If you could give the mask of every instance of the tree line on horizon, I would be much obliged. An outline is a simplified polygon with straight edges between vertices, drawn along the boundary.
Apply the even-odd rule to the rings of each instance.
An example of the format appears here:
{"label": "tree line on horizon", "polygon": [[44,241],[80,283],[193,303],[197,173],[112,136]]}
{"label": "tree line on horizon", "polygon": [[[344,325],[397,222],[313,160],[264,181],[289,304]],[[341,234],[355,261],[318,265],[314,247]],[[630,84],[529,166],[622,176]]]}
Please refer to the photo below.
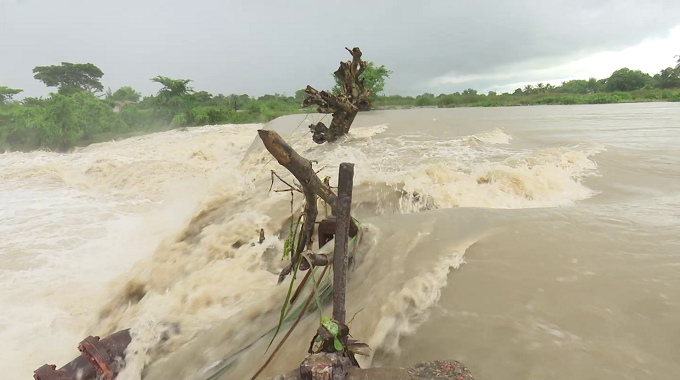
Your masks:
{"label": "tree line on horizon", "polygon": [[494,90],[482,95],[472,88],[450,94],[441,94],[437,96],[431,93],[425,93],[414,97],[410,96],[393,95],[381,97],[381,105],[386,106],[415,106],[420,107],[433,106],[444,107],[467,106],[503,106],[553,104],[597,104],[642,101],[653,101],[657,100],[680,101],[680,69],[680,56],[677,56],[677,63],[675,67],[668,67],[653,76],[640,70],[632,70],[626,67],[616,70],[607,78],[599,79],[591,77],[587,80],[579,79],[564,81],[559,85],[547,83],[528,84],[521,88],[517,88],[511,93],[498,93]]}
{"label": "tree line on horizon", "polygon": [[[45,149],[67,151],[78,145],[180,127],[220,124],[263,123],[283,115],[311,111],[300,109],[305,90],[298,90],[293,97],[283,94],[264,95],[256,98],[245,94],[216,95],[190,88],[191,80],[156,76],[150,80],[162,86],[155,95],[143,96],[128,85],[114,91],[105,90],[101,82],[104,72],[92,63],[74,63],[64,62],[59,65],[38,66],[33,69],[34,78],[57,90],[45,98],[27,97],[20,101],[12,99],[23,90],[0,86],[0,150],[24,150]],[[482,95],[472,88],[450,94],[436,95],[429,93],[416,96],[382,95],[386,82],[392,72],[386,68],[370,62],[361,77],[372,91],[370,98],[375,108],[406,107],[505,106],[514,105],[608,103],[657,100],[680,101],[680,57],[678,65],[664,69],[654,76],[624,67],[605,79],[569,80],[558,86],[540,83],[519,88],[512,93],[497,94],[494,90]],[[338,90],[337,81],[333,92]]]}

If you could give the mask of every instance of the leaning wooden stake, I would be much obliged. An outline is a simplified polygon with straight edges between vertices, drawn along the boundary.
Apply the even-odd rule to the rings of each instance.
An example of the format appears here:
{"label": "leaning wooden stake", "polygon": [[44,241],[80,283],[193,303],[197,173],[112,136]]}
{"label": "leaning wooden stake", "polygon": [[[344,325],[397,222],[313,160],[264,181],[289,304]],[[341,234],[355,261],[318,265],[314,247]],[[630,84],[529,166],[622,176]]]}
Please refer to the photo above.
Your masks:
{"label": "leaning wooden stake", "polygon": [[354,168],[354,164],[348,163],[341,163],[339,171],[338,194],[335,241],[333,261],[334,270],[333,293],[333,317],[339,324],[345,324],[346,313],[345,304],[345,300],[348,265],[348,257],[347,253],[351,215],[351,206]]}
{"label": "leaning wooden stake", "polygon": [[[346,313],[345,306],[345,297],[347,280],[348,260],[347,252],[350,229],[351,214],[350,216],[353,183],[354,165],[349,163],[342,163],[339,169],[338,198],[335,211],[336,215],[335,244],[333,258],[333,270],[334,274],[333,287],[333,320],[326,319],[318,329],[316,334],[310,343],[309,355],[301,364],[297,374],[301,380],[345,380],[350,369],[358,366],[348,342],[356,346],[356,342],[348,340],[349,328],[345,324]],[[366,347],[365,343],[359,345]]]}

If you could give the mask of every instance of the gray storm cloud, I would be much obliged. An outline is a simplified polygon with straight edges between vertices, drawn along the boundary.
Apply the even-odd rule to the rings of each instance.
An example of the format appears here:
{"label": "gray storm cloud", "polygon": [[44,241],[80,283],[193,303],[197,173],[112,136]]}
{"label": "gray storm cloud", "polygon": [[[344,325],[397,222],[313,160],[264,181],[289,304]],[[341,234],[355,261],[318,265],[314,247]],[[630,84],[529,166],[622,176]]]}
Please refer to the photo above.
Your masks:
{"label": "gray storm cloud", "polygon": [[472,82],[482,85],[502,71],[521,65],[526,68],[561,64],[599,51],[623,48],[637,44],[646,38],[661,37],[679,23],[680,1],[651,0],[639,1],[436,1],[345,1],[341,3],[322,1],[227,1],[129,0],[109,1],[87,0],[0,0],[0,85],[24,89],[28,96],[45,95],[49,90],[31,77],[33,66],[56,64],[62,61],[95,63],[105,72],[103,83],[113,89],[128,84],[148,95],[158,90],[148,79],[157,75],[193,79],[195,88],[215,93],[247,93],[255,95],[278,92],[292,93],[308,84],[324,88],[330,86],[338,61],[348,58],[344,46],[361,46],[367,59],[386,66],[394,71],[386,92],[407,94],[454,91],[461,87],[452,82],[432,86],[433,79],[448,74],[480,78]]}

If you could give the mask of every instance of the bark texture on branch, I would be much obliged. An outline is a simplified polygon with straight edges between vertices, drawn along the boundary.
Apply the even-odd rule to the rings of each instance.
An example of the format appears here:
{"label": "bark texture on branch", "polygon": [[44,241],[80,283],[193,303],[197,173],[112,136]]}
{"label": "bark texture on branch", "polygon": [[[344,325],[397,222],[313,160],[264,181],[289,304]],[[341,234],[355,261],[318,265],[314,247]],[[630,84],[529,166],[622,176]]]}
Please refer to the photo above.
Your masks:
{"label": "bark texture on branch", "polygon": [[[317,206],[317,195],[307,187],[303,186],[303,191],[305,198],[305,218],[300,238],[298,240],[298,244],[292,257],[292,263],[296,263],[298,260],[300,255],[306,248],[311,250],[314,232],[314,227],[318,213]],[[309,268],[309,263],[304,259],[300,264],[301,269],[305,270]]]}
{"label": "bark texture on branch", "polygon": [[269,130],[258,130],[258,134],[267,149],[277,161],[294,175],[304,189],[308,189],[321,198],[334,210],[337,208],[337,197],[328,186],[325,185],[318,177],[312,167],[312,163],[298,154],[295,150],[286,143],[277,132]]}
{"label": "bark texture on branch", "polygon": [[364,81],[359,78],[368,65],[361,59],[362,53],[359,47],[351,49],[345,48],[352,56],[352,60],[340,62],[339,69],[333,73],[340,83],[341,92],[337,95],[327,91],[319,91],[308,85],[305,90],[305,97],[302,106],[308,107],[316,104],[318,113],[332,114],[332,120],[329,128],[321,122],[310,125],[310,129],[313,133],[313,140],[318,143],[331,142],[348,133],[352,123],[358,112],[370,109],[370,102],[369,97],[371,90],[365,87]]}

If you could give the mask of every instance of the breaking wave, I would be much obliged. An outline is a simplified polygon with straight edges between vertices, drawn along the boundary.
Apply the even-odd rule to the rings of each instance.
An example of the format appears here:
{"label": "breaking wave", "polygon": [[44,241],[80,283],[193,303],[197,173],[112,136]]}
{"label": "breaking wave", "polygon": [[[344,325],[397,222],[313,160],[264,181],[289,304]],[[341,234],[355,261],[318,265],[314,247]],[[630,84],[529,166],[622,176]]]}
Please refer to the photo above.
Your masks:
{"label": "breaking wave", "polygon": [[[15,186],[42,186],[46,189],[72,189],[82,196],[113,201],[109,213],[141,214],[164,208],[179,199],[202,199],[191,217],[175,235],[163,240],[152,254],[132,264],[125,273],[112,278],[103,304],[87,332],[102,335],[133,326],[134,339],[130,347],[128,366],[121,378],[138,379],[149,364],[164,361],[177,350],[188,350],[208,332],[223,328],[226,322],[239,327],[252,318],[255,309],[262,315],[276,312],[285,296],[286,286],[276,286],[277,275],[284,264],[280,257],[290,212],[290,194],[269,192],[272,169],[285,178],[291,178],[254,139],[256,126],[209,126],[186,132],[175,131],[92,146],[70,155],[48,153],[8,154],[1,157],[6,166],[0,172],[0,181],[14,181]],[[375,225],[391,225],[391,214],[408,214],[463,207],[521,208],[569,206],[594,194],[582,181],[598,172],[592,157],[603,148],[596,146],[557,147],[535,150],[513,148],[513,137],[500,129],[444,140],[425,134],[400,135],[390,132],[389,124],[355,129],[339,144],[316,145],[303,132],[286,136],[301,155],[319,162],[320,175],[328,175],[334,184],[340,162],[356,163],[355,214],[366,219],[365,238],[358,253],[364,260],[356,266],[355,279],[381,272],[387,278],[375,284],[352,280],[388,301],[378,305],[355,303],[366,310],[357,316],[356,335],[364,337],[376,352],[398,352],[400,337],[413,333],[428,316],[428,310],[437,303],[450,271],[462,264],[465,251],[478,237],[467,237],[435,250],[421,244],[436,244],[427,227],[410,222],[416,233],[404,237],[401,246],[384,243],[392,237]],[[224,350],[195,347],[206,352],[204,357],[192,356],[193,364],[186,361],[173,366],[175,373],[194,378],[199,370],[220,361]],[[416,252],[426,248],[434,253],[400,279],[391,278],[389,273],[405,273]],[[241,341],[258,340],[260,331],[253,331]],[[264,228],[266,239],[258,243],[259,230]],[[399,260],[393,251],[402,249]]]}

